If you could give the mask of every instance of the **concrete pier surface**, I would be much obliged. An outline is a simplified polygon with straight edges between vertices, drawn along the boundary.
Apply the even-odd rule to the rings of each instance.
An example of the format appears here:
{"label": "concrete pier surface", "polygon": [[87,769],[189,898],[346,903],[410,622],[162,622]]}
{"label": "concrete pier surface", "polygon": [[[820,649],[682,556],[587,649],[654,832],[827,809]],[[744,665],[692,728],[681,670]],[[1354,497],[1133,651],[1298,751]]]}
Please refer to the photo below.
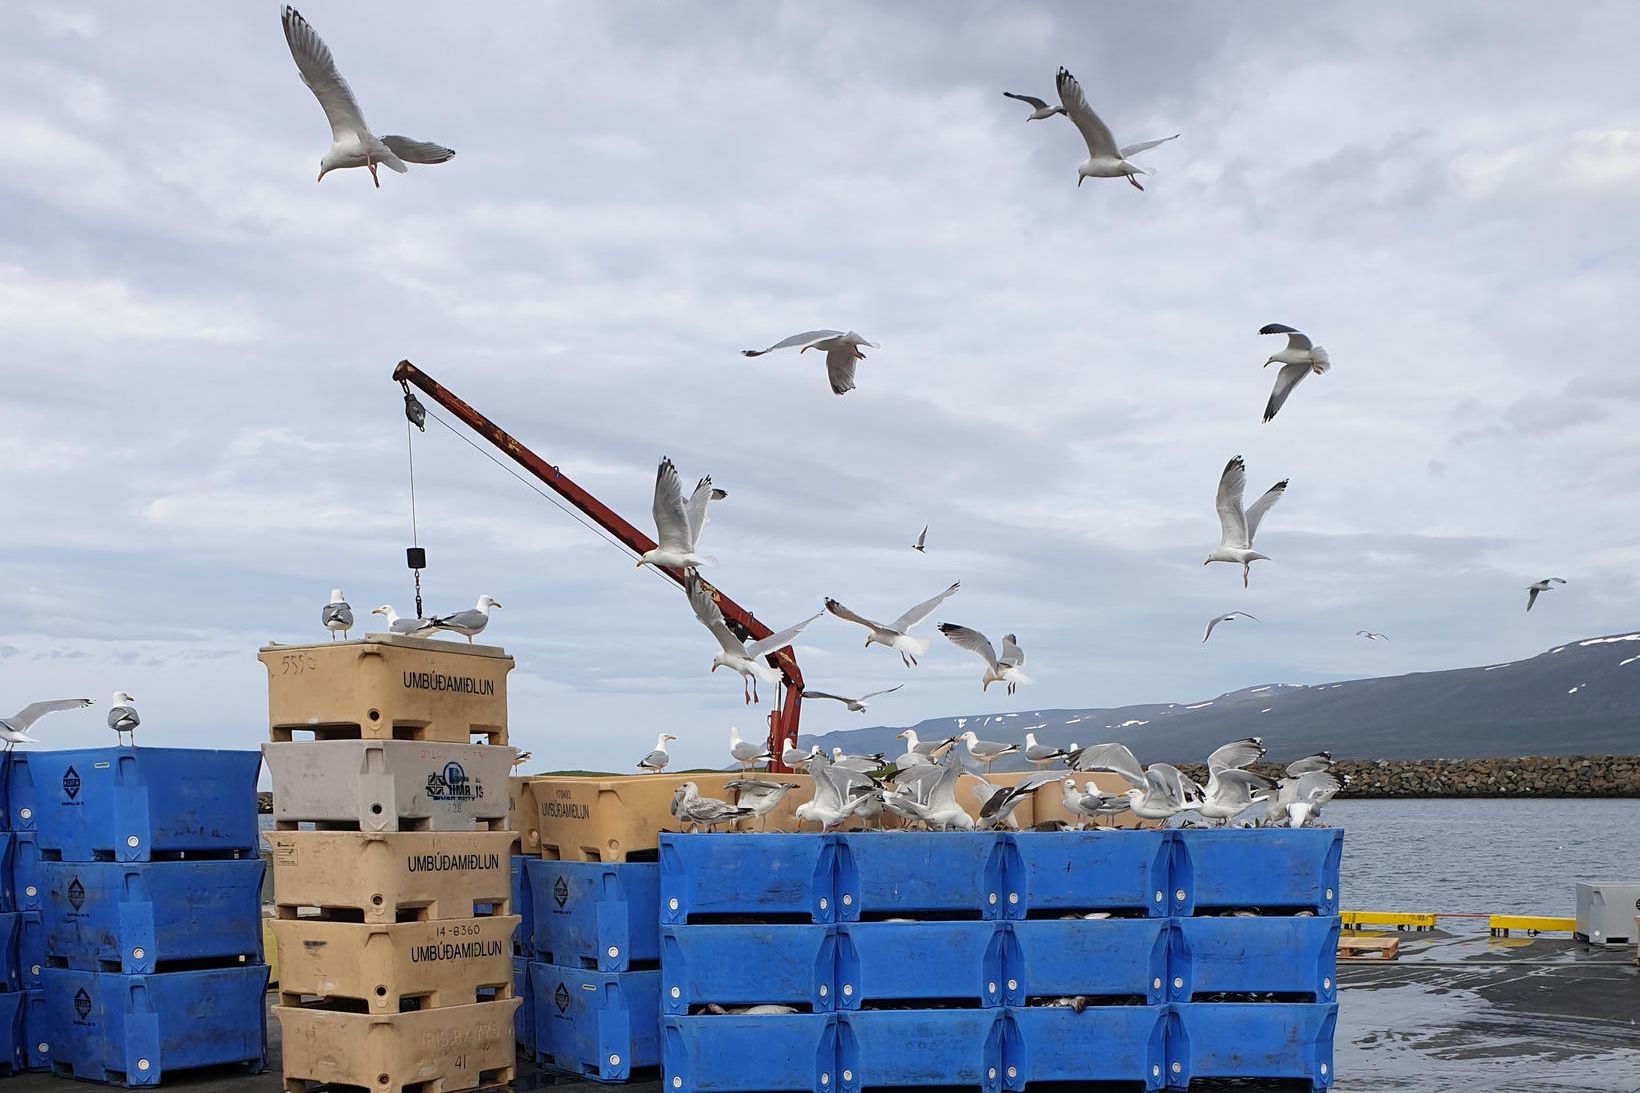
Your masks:
{"label": "concrete pier surface", "polygon": [[[1633,946],[1598,948],[1559,937],[1492,938],[1482,930],[1462,933],[1436,931],[1399,933],[1400,957],[1393,961],[1340,963],[1340,1013],[1335,1052],[1338,1093],[1466,1093],[1480,1090],[1525,1093],[1640,1093],[1640,973]],[[163,1086],[189,1093],[280,1093],[277,1021],[268,1020],[273,1067],[264,1075],[248,1075],[234,1068],[167,1075]],[[552,1089],[554,1093],[590,1093],[617,1088],[541,1071],[520,1059],[516,1090]],[[1191,1091],[1274,1091],[1309,1088],[1289,1082],[1194,1082]],[[7,1081],[8,1093],[62,1093],[63,1082],[46,1074],[25,1074]],[[1031,1089],[1128,1089],[1132,1086],[1032,1084]],[[661,1082],[655,1080],[625,1085],[631,1093],[661,1093]]]}

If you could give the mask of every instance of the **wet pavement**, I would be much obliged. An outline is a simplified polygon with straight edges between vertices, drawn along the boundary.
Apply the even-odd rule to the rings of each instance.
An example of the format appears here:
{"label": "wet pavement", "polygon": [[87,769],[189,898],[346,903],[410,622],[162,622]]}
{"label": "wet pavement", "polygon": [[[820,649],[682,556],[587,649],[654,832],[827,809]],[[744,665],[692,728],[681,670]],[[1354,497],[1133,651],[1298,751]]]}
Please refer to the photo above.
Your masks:
{"label": "wet pavement", "polygon": [[[1562,938],[1489,938],[1484,931],[1453,934],[1438,931],[1400,933],[1401,953],[1396,961],[1340,963],[1340,1013],[1334,1054],[1338,1093],[1377,1093],[1406,1090],[1422,1093],[1640,1093],[1640,973],[1633,946],[1598,949]],[[164,1086],[193,1093],[278,1093],[282,1088],[278,1073],[278,1023],[269,1019],[273,1069],[259,1076],[233,1068],[166,1076]],[[553,1093],[590,1093],[611,1088],[539,1071],[520,1062],[517,1090],[551,1089]],[[7,1079],[6,1093],[61,1093],[62,1082],[43,1073]],[[1193,1083],[1192,1090],[1270,1093],[1309,1087],[1292,1083]],[[625,1086],[632,1093],[660,1093],[661,1083],[652,1080]]]}

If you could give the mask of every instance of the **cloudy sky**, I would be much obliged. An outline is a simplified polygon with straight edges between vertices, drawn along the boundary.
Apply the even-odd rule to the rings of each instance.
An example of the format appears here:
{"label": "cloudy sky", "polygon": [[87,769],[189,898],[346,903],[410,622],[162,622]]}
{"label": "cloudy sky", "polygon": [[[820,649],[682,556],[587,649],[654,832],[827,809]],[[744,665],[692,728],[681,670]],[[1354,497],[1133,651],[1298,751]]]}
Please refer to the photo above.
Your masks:
{"label": "cloudy sky", "polygon": [[[0,420],[0,707],[71,692],[96,695],[100,708],[41,726],[51,742],[100,745],[108,692],[136,694],[149,743],[252,746],[266,730],[260,643],[322,639],[317,610],[334,584],[358,607],[410,603],[405,430],[392,365],[411,359],[643,527],[659,455],[730,490],[704,538],[723,588],[777,627],[815,611],[824,595],[886,618],[960,577],[964,588],[934,619],[1019,634],[1035,686],[981,696],[978,661],[941,642],[914,671],[829,616],[812,625],[798,651],[811,685],[850,693],[908,681],[866,717],[899,724],[949,714],[1198,699],[1257,682],[1310,682],[1486,663],[1633,626],[1640,585],[1640,378],[1640,108],[1633,62],[1640,12],[1626,3],[1165,4],[811,3],[407,5],[310,0],[303,11],[334,51],[374,128],[451,144],[456,160],[371,184],[357,169],[314,180],[329,131],[291,63],[272,4],[0,5]],[[513,734],[545,766],[625,767],[664,729],[688,762],[722,763],[727,726],[759,727],[678,594],[433,423],[415,449],[429,608],[451,611],[487,591],[505,604],[487,636],[514,653]],[[1051,97],[1056,66],[1069,66],[1122,143],[1182,132],[1147,156],[1146,193],[1111,179],[1075,186],[1083,144],[1063,118],[1031,123],[1003,89]],[[1244,453],[1252,491],[1292,479],[1261,533],[1251,590],[1232,566],[1200,564],[1218,538],[1211,500],[1221,467]],[[813,354],[744,359],[735,351],[819,326],[853,327],[879,343],[847,397],[831,396]],[[1263,426],[1272,320],[1309,330],[1335,361]],[[867,723],[832,704],[806,705],[814,731]],[[1233,608],[1259,615],[1199,644],[1205,619]],[[1550,573],[1570,580],[1524,614],[1524,585]],[[907,547],[930,524],[927,556]]]}

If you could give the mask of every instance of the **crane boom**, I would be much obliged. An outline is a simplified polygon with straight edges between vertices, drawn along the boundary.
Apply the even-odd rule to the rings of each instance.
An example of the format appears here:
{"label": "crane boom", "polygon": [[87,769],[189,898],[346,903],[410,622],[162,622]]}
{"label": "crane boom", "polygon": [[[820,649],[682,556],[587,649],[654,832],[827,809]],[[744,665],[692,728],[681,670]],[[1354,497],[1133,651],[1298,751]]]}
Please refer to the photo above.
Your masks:
{"label": "crane boom", "polygon": [[[393,373],[393,380],[416,387],[635,553],[642,554],[658,544],[586,490],[407,360],[400,361]],[[782,677],[782,696],[769,716],[768,750],[773,758],[770,772],[783,772],[787,769],[781,760],[785,740],[797,738],[804,681],[792,648],[787,647],[772,653],[766,658]],[[754,641],[770,636],[774,631],[705,580],[730,628]],[[685,574],[676,568],[656,567],[682,588]]]}

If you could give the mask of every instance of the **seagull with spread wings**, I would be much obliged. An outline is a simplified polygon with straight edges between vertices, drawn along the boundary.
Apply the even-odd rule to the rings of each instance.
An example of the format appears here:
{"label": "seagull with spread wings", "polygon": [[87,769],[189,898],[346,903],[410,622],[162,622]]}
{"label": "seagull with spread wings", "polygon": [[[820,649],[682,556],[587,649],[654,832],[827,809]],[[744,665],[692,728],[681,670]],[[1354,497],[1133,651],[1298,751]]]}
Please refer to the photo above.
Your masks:
{"label": "seagull with spread wings", "polygon": [[762,350],[743,349],[742,356],[757,357],[779,349],[801,346],[800,353],[813,349],[824,352],[829,380],[834,395],[842,395],[855,388],[854,378],[857,362],[866,358],[860,347],[880,348],[879,344],[868,341],[853,331],[822,329],[795,334]]}
{"label": "seagull with spread wings", "polygon": [[743,678],[743,697],[747,704],[759,702],[757,683],[759,679],[771,685],[778,683],[781,674],[761,659],[790,645],[803,629],[824,612],[819,612],[786,629],[749,643],[743,641],[730,630],[714,597],[715,590],[701,580],[696,570],[688,570],[685,581],[685,592],[696,617],[713,634],[722,649],[713,659],[710,671],[714,672],[721,667],[737,672]]}
{"label": "seagull with spread wings", "polygon": [[817,691],[805,690],[801,693],[804,699],[831,700],[843,703],[849,712],[860,713],[867,709],[869,700],[897,691],[903,687],[903,683],[888,688],[867,693],[857,698],[853,698]]}
{"label": "seagull with spread wings", "polygon": [[1063,109],[1084,138],[1090,157],[1078,166],[1078,187],[1085,178],[1124,178],[1138,190],[1145,189],[1134,177],[1149,171],[1129,161],[1131,157],[1175,138],[1180,134],[1118,148],[1110,130],[1088,103],[1078,82],[1063,66],[1057,72],[1056,83]]}
{"label": "seagull with spread wings", "polygon": [[650,565],[658,568],[667,567],[687,570],[702,567],[715,568],[718,564],[716,558],[697,553],[698,539],[707,522],[709,503],[727,498],[726,491],[713,487],[710,475],[700,479],[686,504],[683,497],[681,479],[671,459],[664,457],[658,467],[652,504],[652,514],[656,526],[658,545],[642,554],[636,566]]}
{"label": "seagull with spread wings", "polygon": [[870,632],[864,644],[867,648],[874,643],[882,644],[899,652],[906,667],[915,666],[920,656],[927,652],[928,641],[911,637],[908,632],[914,626],[925,619],[942,603],[960,589],[959,581],[953,583],[942,592],[910,608],[891,623],[885,625],[855,613],[834,599],[825,599],[825,609],[837,617],[864,627]]}
{"label": "seagull with spread wings", "polygon": [[1005,97],[1026,103],[1033,108],[1032,113],[1027,117],[1027,121],[1046,119],[1055,115],[1067,113],[1064,106],[1051,106],[1043,99],[1032,96],[1008,92],[1002,92]]}
{"label": "seagull with spread wings", "polygon": [[12,716],[0,719],[0,738],[5,741],[5,751],[10,752],[17,743],[38,741],[26,732],[39,719],[51,713],[88,707],[93,704],[93,700],[85,698],[40,701],[29,704]]}
{"label": "seagull with spread wings", "polygon": [[456,152],[437,144],[395,135],[377,137],[371,132],[350,87],[339,72],[329,48],[296,9],[287,5],[281,14],[284,33],[301,78],[317,98],[332,128],[333,144],[321,159],[318,179],[335,169],[365,166],[379,189],[378,164],[400,173],[408,172],[407,163],[432,164],[447,162]]}
{"label": "seagull with spread wings", "polygon": [[944,622],[938,628],[952,643],[980,657],[987,665],[982,678],[982,692],[993,682],[1004,682],[1007,686],[1007,693],[1011,695],[1019,684],[1028,684],[1033,681],[1020,670],[1025,662],[1025,656],[1013,633],[1003,635],[1000,655],[985,634],[968,627]]}
{"label": "seagull with spread wings", "polygon": [[926,540],[928,529],[926,524],[911,547],[920,553],[926,553]]}
{"label": "seagull with spread wings", "polygon": [[1388,640],[1386,635],[1380,632],[1374,632],[1366,630],[1359,630],[1355,634],[1372,641],[1383,640]]}
{"label": "seagull with spread wings", "polygon": [[1252,541],[1264,516],[1284,493],[1289,480],[1283,479],[1268,490],[1249,508],[1243,509],[1246,476],[1244,460],[1239,454],[1229,461],[1221,475],[1216,496],[1216,507],[1221,526],[1221,544],[1204,561],[1204,566],[1213,562],[1227,562],[1241,565],[1243,569],[1244,587],[1248,586],[1250,563],[1256,560],[1271,560],[1266,556],[1252,549]]}
{"label": "seagull with spread wings", "polygon": [[1221,623],[1233,621],[1237,617],[1245,617],[1258,622],[1257,618],[1243,611],[1234,611],[1218,616],[1208,621],[1202,640],[1203,644],[1207,641],[1216,626]]}
{"label": "seagull with spread wings", "polygon": [[1301,380],[1312,373],[1319,375],[1330,370],[1330,357],[1323,347],[1313,344],[1309,337],[1292,327],[1277,323],[1270,323],[1260,329],[1260,335],[1287,334],[1288,342],[1286,347],[1268,358],[1265,367],[1272,363],[1281,364],[1264,413],[1263,421],[1267,423],[1272,420]]}
{"label": "seagull with spread wings", "polygon": [[1551,583],[1566,584],[1565,579],[1557,577],[1550,577],[1535,582],[1527,587],[1528,599],[1526,610],[1531,610],[1539,594],[1551,590]]}

